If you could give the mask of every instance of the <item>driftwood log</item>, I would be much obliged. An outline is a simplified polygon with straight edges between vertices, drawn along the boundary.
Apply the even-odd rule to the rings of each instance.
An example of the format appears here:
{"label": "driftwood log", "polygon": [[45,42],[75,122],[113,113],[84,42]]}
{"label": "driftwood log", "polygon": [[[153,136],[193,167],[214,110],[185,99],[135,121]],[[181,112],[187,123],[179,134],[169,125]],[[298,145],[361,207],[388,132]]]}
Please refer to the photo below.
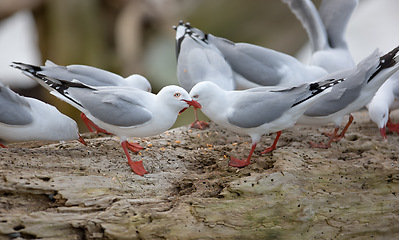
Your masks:
{"label": "driftwood log", "polygon": [[295,126],[283,133],[277,148],[273,153],[259,156],[260,151],[271,145],[274,135],[264,136],[256,151],[251,165],[241,169],[228,167],[229,156],[245,158],[250,148],[250,139],[246,136],[238,136],[212,124],[210,129],[203,131],[191,130],[187,127],[176,128],[156,137],[136,139],[146,149],[132,158],[142,159],[149,173],[144,177],[132,174],[118,141],[111,136],[98,136],[94,134],[84,134],[88,143],[87,148],[77,142],[56,143],[40,142],[8,144],[9,149],[0,149],[0,239],[222,239],[399,239],[399,134],[388,134],[388,142],[383,141],[374,123],[370,122],[365,111],[355,114],[355,123],[350,127],[345,139],[333,144],[331,149],[311,149],[307,142],[327,140],[320,132],[332,130],[326,127]]}

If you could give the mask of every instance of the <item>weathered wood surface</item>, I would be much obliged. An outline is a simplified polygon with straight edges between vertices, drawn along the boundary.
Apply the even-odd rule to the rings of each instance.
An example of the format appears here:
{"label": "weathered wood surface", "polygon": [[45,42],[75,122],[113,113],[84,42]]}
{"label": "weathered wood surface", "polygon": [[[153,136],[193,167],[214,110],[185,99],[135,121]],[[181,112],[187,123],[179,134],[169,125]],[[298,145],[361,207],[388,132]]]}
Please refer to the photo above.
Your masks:
{"label": "weathered wood surface", "polygon": [[135,140],[147,148],[133,158],[142,160],[150,174],[142,177],[133,174],[117,141],[111,137],[86,134],[88,148],[76,142],[56,143],[26,143],[10,144],[8,149],[0,149],[0,239],[235,239],[399,239],[399,167],[398,163],[399,137],[396,133],[388,135],[389,142],[382,141],[374,124],[369,121],[366,113],[358,113],[355,117],[355,124],[350,127],[346,138],[327,150],[309,148],[308,141],[321,141],[326,139],[320,133],[331,129],[326,127],[310,127],[296,126],[283,133],[277,150],[270,154],[259,156],[259,152],[271,144],[273,135],[262,139],[253,158],[253,164],[243,169],[235,169],[227,165],[229,156],[245,158],[249,151],[250,139],[245,136],[241,137],[223,130],[212,124],[211,129],[204,131],[190,130],[186,127],[179,128],[155,137]]}

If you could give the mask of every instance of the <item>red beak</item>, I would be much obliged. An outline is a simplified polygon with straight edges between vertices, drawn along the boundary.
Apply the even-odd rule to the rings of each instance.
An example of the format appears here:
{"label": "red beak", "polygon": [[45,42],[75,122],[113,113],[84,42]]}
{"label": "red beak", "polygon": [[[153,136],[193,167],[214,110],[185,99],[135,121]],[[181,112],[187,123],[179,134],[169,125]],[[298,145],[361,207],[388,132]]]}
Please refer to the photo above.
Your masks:
{"label": "red beak", "polygon": [[201,109],[202,107],[197,101],[193,100],[190,101],[186,100],[182,100],[188,103],[189,105],[195,107],[193,108],[197,108]]}
{"label": "red beak", "polygon": [[384,139],[385,140],[387,140],[386,132],[386,128],[384,127],[382,128],[380,128],[380,132],[382,136]]}
{"label": "red beak", "polygon": [[178,114],[180,115],[180,114],[184,112],[187,108],[183,108]]}

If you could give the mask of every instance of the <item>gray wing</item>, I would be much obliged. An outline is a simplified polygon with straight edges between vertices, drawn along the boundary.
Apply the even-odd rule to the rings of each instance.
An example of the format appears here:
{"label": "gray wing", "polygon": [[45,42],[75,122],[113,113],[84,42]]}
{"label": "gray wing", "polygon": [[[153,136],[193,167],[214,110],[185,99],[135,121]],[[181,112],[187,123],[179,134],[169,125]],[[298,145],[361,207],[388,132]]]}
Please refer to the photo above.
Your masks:
{"label": "gray wing", "polygon": [[292,103],[281,101],[282,99],[274,94],[264,94],[260,93],[258,94],[253,94],[249,95],[250,97],[246,98],[242,101],[240,101],[233,105],[228,109],[229,114],[228,117],[228,122],[234,125],[244,128],[248,128],[257,127],[263,124],[271,122],[276,119],[282,116],[284,112],[291,107]]}
{"label": "gray wing", "polygon": [[361,88],[349,88],[342,83],[338,84],[332,88],[331,92],[328,93],[322,97],[315,103],[308,108],[305,112],[304,115],[311,117],[318,117],[327,116],[339,111],[343,109],[358,98],[361,92]]}
{"label": "gray wing", "polygon": [[204,45],[199,43],[193,39],[187,38],[182,41],[178,59],[177,70],[178,81],[182,87],[188,91],[197,83],[203,81],[209,81],[213,82],[223,89],[228,90],[232,90],[235,88],[235,84],[233,80],[233,74],[231,69],[222,56],[217,50],[210,48],[204,47]]}
{"label": "gray wing", "polygon": [[123,79],[121,76],[105,70],[89,66],[83,65],[76,65],[62,66],[51,64],[46,63],[46,66],[41,67],[42,70],[37,73],[42,74],[48,77],[69,81],[76,79],[85,84],[92,86],[117,86]]}
{"label": "gray wing", "polygon": [[377,48],[374,52],[364,59],[354,68],[328,74],[325,78],[336,79],[344,79],[344,81],[334,86],[331,91],[322,97],[304,113],[307,116],[315,117],[320,116],[327,116],[341,110],[357,99],[370,78],[372,76],[378,71],[378,67],[380,62],[379,52]]}
{"label": "gray wing", "polygon": [[14,125],[25,125],[31,123],[33,120],[32,114],[29,112],[28,108],[30,108],[28,101],[24,98],[15,93],[10,89],[0,84],[0,122],[5,124]]}
{"label": "gray wing", "polygon": [[[358,67],[357,68],[346,70],[339,72],[330,74],[325,78],[338,79],[343,78],[344,81],[332,87],[332,90],[319,99],[318,101],[308,108],[304,115],[312,117],[328,116],[343,109],[354,101],[358,98],[364,86],[367,83],[368,75],[371,74],[363,70],[366,68]],[[366,61],[363,63],[372,64]]]}
{"label": "gray wing", "polygon": [[145,123],[152,119],[152,113],[147,108],[148,104],[143,101],[152,101],[153,96],[149,93],[133,89],[127,90],[115,88],[93,90],[82,88],[70,88],[69,93],[72,97],[77,99],[83,107],[89,111],[96,118],[106,123],[118,126],[129,127],[140,125]]}
{"label": "gray wing", "polygon": [[239,74],[249,81],[264,86],[272,86],[279,85],[283,77],[282,73],[279,72],[278,69],[288,69],[287,65],[294,69],[298,70],[304,68],[298,60],[289,55],[266,48],[246,43],[235,43],[223,38],[216,37],[210,34],[208,34],[209,41],[216,45],[232,68],[234,72]]}
{"label": "gray wing", "polygon": [[230,99],[233,103],[228,110],[228,120],[230,123],[240,127],[247,128],[257,127],[263,124],[272,122],[280,117],[294,105],[297,101],[306,97],[309,93],[307,83],[300,86],[282,90],[271,91],[267,88],[257,88],[246,91],[242,91],[238,96],[232,95]]}
{"label": "gray wing", "polygon": [[326,49],[329,46],[327,33],[324,25],[318,11],[314,5],[310,0],[281,0],[289,6],[291,11],[293,12],[307,32],[308,34],[312,52],[314,52]]}
{"label": "gray wing", "polygon": [[354,10],[358,4],[358,0],[323,0],[319,9],[319,13],[322,20],[327,33],[330,45],[334,48],[347,48],[347,44],[345,38],[345,34],[348,23],[351,16]]}

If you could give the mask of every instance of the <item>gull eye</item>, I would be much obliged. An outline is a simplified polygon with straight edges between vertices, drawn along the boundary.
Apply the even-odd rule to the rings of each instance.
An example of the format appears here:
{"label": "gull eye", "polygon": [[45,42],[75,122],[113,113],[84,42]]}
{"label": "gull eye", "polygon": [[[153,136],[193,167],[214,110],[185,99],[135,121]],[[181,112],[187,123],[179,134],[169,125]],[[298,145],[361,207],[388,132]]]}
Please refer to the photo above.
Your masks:
{"label": "gull eye", "polygon": [[192,97],[197,99],[198,97],[198,95],[197,94]]}
{"label": "gull eye", "polygon": [[178,92],[174,94],[174,97],[178,97],[177,98],[181,96],[181,93]]}

